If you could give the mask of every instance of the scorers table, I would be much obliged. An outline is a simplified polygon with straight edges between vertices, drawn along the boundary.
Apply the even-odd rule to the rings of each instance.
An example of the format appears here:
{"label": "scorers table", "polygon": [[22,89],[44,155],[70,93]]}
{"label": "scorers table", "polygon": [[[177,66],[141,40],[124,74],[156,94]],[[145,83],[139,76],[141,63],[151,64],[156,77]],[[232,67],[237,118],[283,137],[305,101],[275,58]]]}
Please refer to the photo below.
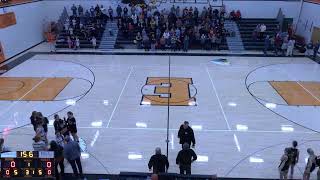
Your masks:
{"label": "scorers table", "polygon": [[0,164],[0,179],[19,179],[23,178],[27,179],[31,179],[35,178],[39,179],[55,179],[55,170],[54,165],[55,167],[54,152],[52,151],[16,151],[14,152],[9,152],[1,153],[0,158],[1,159]]}

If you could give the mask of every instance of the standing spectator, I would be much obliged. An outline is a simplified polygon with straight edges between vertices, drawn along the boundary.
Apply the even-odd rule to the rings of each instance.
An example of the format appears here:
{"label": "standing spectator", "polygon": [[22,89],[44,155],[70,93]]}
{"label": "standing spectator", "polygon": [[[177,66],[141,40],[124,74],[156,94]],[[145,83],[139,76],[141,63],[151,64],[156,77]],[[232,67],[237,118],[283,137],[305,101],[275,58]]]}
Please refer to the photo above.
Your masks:
{"label": "standing spectator", "polygon": [[191,149],[188,143],[184,143],[183,145],[183,149],[178,153],[176,160],[176,164],[179,165],[180,170],[180,174],[184,174],[191,175],[191,163],[197,160],[197,156],[195,152]]}
{"label": "standing spectator", "polygon": [[37,114],[37,112],[35,111],[33,111],[31,116],[30,117],[31,124],[33,125],[34,131],[36,131],[37,125],[37,120],[36,122],[37,118],[36,120]]}
{"label": "standing spectator", "polygon": [[77,16],[77,8],[74,3],[71,8],[72,13],[73,11],[73,16]]}
{"label": "standing spectator", "polygon": [[153,173],[155,174],[164,173],[168,170],[169,166],[169,164],[168,160],[166,156],[161,154],[161,150],[160,148],[156,148],[155,151],[155,155],[153,155],[150,159],[148,164],[149,170],[153,169]]}
{"label": "standing spectator", "polygon": [[83,12],[84,10],[82,6],[80,4],[78,7],[78,13],[80,17],[83,16]]}
{"label": "standing spectator", "polygon": [[67,41],[69,49],[72,49],[72,41],[69,35],[67,38]]}
{"label": "standing spectator", "polygon": [[141,32],[138,32],[135,39],[137,45],[137,49],[140,49],[141,47],[142,37],[140,33]]}
{"label": "standing spectator", "polygon": [[295,40],[294,39],[290,39],[288,42],[287,50],[286,55],[287,56],[293,56],[293,51],[295,43]]}
{"label": "standing spectator", "polygon": [[80,41],[77,35],[75,42],[76,40],[76,48],[74,49],[80,49]]}
{"label": "standing spectator", "polygon": [[47,151],[47,147],[45,141],[44,141],[39,137],[41,136],[36,135],[33,139],[34,141],[32,145],[33,145],[34,152],[35,151]]}
{"label": "standing spectator", "polygon": [[263,50],[265,56],[266,54],[267,56],[267,52],[270,46],[270,39],[269,35],[267,35],[264,42],[264,52]]}
{"label": "standing spectator", "polygon": [[91,6],[90,11],[91,18],[92,17],[96,16],[95,15],[95,10],[93,6]]}
{"label": "standing spectator", "polygon": [[310,176],[313,171],[316,167],[316,165],[315,161],[316,157],[313,150],[310,147],[309,149],[308,147],[307,152],[309,156],[305,170],[303,176],[303,180],[309,180],[310,178]]}
{"label": "standing spectator", "polygon": [[288,47],[288,43],[289,39],[288,41],[288,35],[284,37],[283,40],[281,48],[282,52],[283,57],[284,56],[286,51]]}
{"label": "standing spectator", "polygon": [[314,49],[312,41],[310,41],[306,46],[305,56],[310,57],[313,53],[313,49]]}
{"label": "standing spectator", "polygon": [[320,47],[320,41],[318,41],[314,46],[313,59],[315,60],[317,60],[316,57],[317,59],[317,55]]}
{"label": "standing spectator", "polygon": [[126,6],[125,6],[123,10],[125,18],[126,17],[128,16],[128,10]]}
{"label": "standing spectator", "polygon": [[81,178],[83,177],[83,173],[82,168],[80,157],[81,157],[81,150],[79,144],[76,142],[71,140],[71,139],[68,135],[66,138],[66,143],[64,147],[64,156],[68,161],[72,167],[73,171],[74,174],[78,177],[80,172],[80,176]]}
{"label": "standing spectator", "polygon": [[186,34],[184,38],[184,42],[183,40],[184,44],[184,47],[183,49],[186,53],[188,51],[189,43],[189,36]]}
{"label": "standing spectator", "polygon": [[278,167],[280,174],[280,179],[284,179],[286,180],[287,178],[288,171],[290,166],[290,160],[288,156],[288,155],[290,148],[285,148],[284,153],[281,158],[279,167]]}
{"label": "standing spectator", "polygon": [[46,142],[44,143],[48,143],[47,136],[47,135],[44,129],[43,124],[43,120],[41,119],[38,123],[37,121],[36,136],[37,137],[39,137],[41,141]]}
{"label": "standing spectator", "polygon": [[68,113],[67,111],[67,124],[68,130],[71,134],[73,137],[74,141],[79,142],[79,139],[77,133],[76,119],[75,119],[73,114],[70,110]]}
{"label": "standing spectator", "polygon": [[113,10],[110,5],[108,11],[110,20],[113,21]]}
{"label": "standing spectator", "polygon": [[288,156],[290,161],[290,176],[291,180],[293,178],[294,170],[295,165],[298,163],[299,159],[299,150],[297,149],[298,143],[297,141],[293,141],[292,143],[292,147],[289,148]]}
{"label": "standing spectator", "polygon": [[275,38],[274,45],[275,43],[274,47],[275,45],[275,53],[277,57],[278,55],[278,51],[281,50],[281,45],[282,41],[279,33],[278,33]]}
{"label": "standing spectator", "polygon": [[206,37],[205,33],[204,35],[203,33],[201,36],[201,48],[204,49],[205,49]]}
{"label": "standing spectator", "polygon": [[153,33],[150,40],[151,44],[151,50],[154,51],[155,51],[156,41],[155,35]]}
{"label": "standing spectator", "polygon": [[[63,177],[64,177],[64,162],[63,151],[63,147],[62,147],[55,142],[56,141],[52,141],[51,140],[50,145],[49,151],[53,151],[54,152],[55,164],[55,171],[56,179],[59,180]],[[60,172],[59,174],[58,168],[58,164],[60,167]]]}
{"label": "standing spectator", "polygon": [[59,146],[63,147],[64,145],[64,140],[65,142],[64,137],[60,132],[57,132],[56,135],[56,141],[55,141]]}
{"label": "standing spectator", "polygon": [[5,152],[9,152],[9,149],[4,145],[4,141],[5,142],[3,138],[0,138],[0,154]]}
{"label": "standing spectator", "polygon": [[42,122],[43,124],[43,128],[46,134],[48,131],[48,125],[49,123],[48,118],[43,116],[41,112],[37,112],[37,120],[38,122]]}
{"label": "standing spectator", "polygon": [[266,25],[265,24],[261,24],[260,27],[260,33],[259,37],[260,35],[260,39],[263,39],[266,29]]}
{"label": "standing spectator", "polygon": [[93,36],[91,40],[93,48],[94,49],[96,49],[97,41],[95,37]]}
{"label": "standing spectator", "polygon": [[120,18],[122,14],[122,9],[120,5],[118,5],[116,10],[117,12],[117,17]]}
{"label": "standing spectator", "polygon": [[187,121],[185,121],[180,127],[179,131],[178,132],[178,138],[180,139],[180,143],[182,146],[186,143],[190,145],[191,145],[192,142],[192,146],[194,149],[195,145],[195,139],[193,129],[189,126],[189,122]]}

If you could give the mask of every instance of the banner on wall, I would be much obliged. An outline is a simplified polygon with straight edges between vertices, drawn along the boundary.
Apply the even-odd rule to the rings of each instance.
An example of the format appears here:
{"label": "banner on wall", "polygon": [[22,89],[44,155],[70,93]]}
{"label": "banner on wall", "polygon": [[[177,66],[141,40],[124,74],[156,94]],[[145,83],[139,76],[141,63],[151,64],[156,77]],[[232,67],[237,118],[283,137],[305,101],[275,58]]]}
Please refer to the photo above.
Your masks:
{"label": "banner on wall", "polygon": [[0,29],[8,27],[16,24],[16,18],[14,12],[10,12],[8,13],[0,14]]}
{"label": "banner on wall", "polygon": [[4,61],[5,59],[4,52],[0,41],[0,63]]}
{"label": "banner on wall", "polygon": [[320,0],[305,0],[305,2],[315,3],[316,4],[320,4]]}

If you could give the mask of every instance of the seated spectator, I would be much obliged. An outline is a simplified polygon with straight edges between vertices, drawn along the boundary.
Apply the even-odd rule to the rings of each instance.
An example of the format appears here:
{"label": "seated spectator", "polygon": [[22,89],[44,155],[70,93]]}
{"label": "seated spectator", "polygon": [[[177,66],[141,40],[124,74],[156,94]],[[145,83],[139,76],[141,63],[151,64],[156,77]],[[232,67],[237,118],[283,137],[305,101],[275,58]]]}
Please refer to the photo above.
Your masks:
{"label": "seated spectator", "polygon": [[34,141],[33,145],[32,143],[34,151],[47,151],[48,149],[47,150],[47,146],[45,142],[45,141],[42,140],[40,136],[36,135],[33,139]]}

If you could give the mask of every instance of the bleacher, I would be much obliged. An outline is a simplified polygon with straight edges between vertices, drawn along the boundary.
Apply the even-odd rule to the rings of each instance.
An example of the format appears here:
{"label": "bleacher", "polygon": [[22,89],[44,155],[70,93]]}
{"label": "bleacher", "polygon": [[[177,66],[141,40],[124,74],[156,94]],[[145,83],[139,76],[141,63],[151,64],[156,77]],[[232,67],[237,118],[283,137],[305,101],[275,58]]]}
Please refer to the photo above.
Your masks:
{"label": "bleacher", "polygon": [[[57,37],[56,46],[56,48],[68,48],[68,44],[67,40],[68,32],[64,30],[62,30]],[[92,42],[90,40],[86,39],[82,36],[78,36],[80,41],[80,48],[88,48],[92,49]],[[105,29],[105,24],[103,24],[103,27],[100,32],[99,30],[98,33],[95,37],[97,41],[97,46],[95,47],[99,47],[103,33]]]}
{"label": "bleacher", "polygon": [[[124,49],[122,48],[131,49],[135,49],[137,48],[135,44],[134,45],[134,40],[137,33],[136,31],[134,34],[127,38],[124,36],[121,30],[119,30],[115,46],[116,49]],[[228,46],[226,41],[227,40],[223,39],[221,44],[220,46],[220,50],[228,50]],[[189,50],[199,50],[203,48],[199,45],[197,45],[190,43],[189,46]]]}
{"label": "bleacher", "polygon": [[263,19],[251,18],[249,19],[243,19],[238,22],[238,25],[241,36],[245,50],[263,50],[264,46],[264,39],[260,40],[259,39],[255,40],[254,40],[252,36],[254,30],[258,24],[265,24],[267,28],[266,33],[265,31],[265,36],[267,35],[274,36],[277,30],[277,25],[280,23],[275,19]]}

